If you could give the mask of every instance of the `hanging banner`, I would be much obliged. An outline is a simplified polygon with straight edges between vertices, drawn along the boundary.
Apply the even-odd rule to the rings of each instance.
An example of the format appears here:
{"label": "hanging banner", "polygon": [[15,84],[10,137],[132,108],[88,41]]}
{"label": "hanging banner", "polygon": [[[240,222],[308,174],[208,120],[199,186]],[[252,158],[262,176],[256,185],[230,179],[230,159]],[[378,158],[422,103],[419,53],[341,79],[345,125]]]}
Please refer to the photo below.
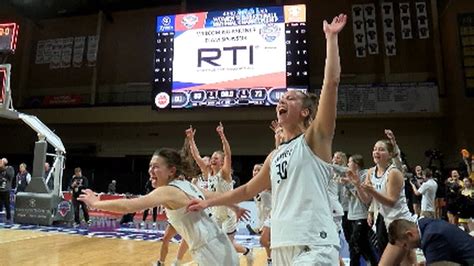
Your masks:
{"label": "hanging banner", "polygon": [[392,2],[385,2],[381,5],[383,32],[384,30],[384,40],[385,54],[388,56],[395,56],[396,54],[396,43],[394,19],[393,4]]}
{"label": "hanging banner", "polygon": [[61,52],[61,58],[60,67],[63,68],[68,68],[71,66],[72,56],[73,40],[75,39],[72,37],[68,37],[70,38],[64,38],[63,40],[63,44]]}
{"label": "hanging banner", "polygon": [[410,4],[411,3],[407,2],[405,3],[401,3],[399,4],[400,16],[400,22],[401,28],[400,26],[401,35],[402,39],[411,39],[413,38],[412,29],[411,19],[410,8]]}
{"label": "hanging banner", "polygon": [[430,36],[428,24],[427,7],[425,2],[415,2],[417,18],[418,32],[419,39],[426,39]]}
{"label": "hanging banner", "polygon": [[74,40],[73,57],[72,61],[73,67],[78,68],[82,66],[83,58],[84,58],[85,42],[86,37],[85,36],[81,36],[79,37],[75,37]]}
{"label": "hanging banner", "polygon": [[98,36],[94,36],[88,36],[87,43],[87,57],[86,55],[87,61],[87,65],[90,67],[94,67],[96,64],[97,57],[98,41]]}
{"label": "hanging banner", "polygon": [[377,32],[375,6],[374,4],[365,4],[363,9],[364,14],[363,14],[365,22],[365,26],[367,39],[367,43],[368,51],[370,55],[378,54],[379,52],[379,47],[378,43]]}
{"label": "hanging banner", "polygon": [[49,67],[51,69],[56,69],[60,68],[61,60],[61,55],[63,44],[63,39],[61,38],[57,39],[55,39],[52,41],[51,50],[51,59]]}
{"label": "hanging banner", "polygon": [[458,14],[458,24],[460,40],[459,39],[460,46],[460,50],[462,66],[464,77],[465,95],[468,97],[474,97],[474,38],[474,13],[466,13],[462,14]]}
{"label": "hanging banner", "polygon": [[354,44],[356,55],[359,58],[366,57],[366,52],[367,43],[366,38],[365,25],[363,13],[363,5],[352,5],[352,14],[353,28]]}

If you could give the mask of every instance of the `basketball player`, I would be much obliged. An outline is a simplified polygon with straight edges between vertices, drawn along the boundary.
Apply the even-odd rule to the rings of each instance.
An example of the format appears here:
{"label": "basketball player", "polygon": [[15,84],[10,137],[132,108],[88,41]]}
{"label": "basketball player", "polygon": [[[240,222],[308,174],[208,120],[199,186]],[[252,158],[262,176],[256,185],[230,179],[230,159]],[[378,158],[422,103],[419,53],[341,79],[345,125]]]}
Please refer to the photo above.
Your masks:
{"label": "basketball player", "polygon": [[283,130],[284,142],[267,157],[259,173],[246,184],[232,191],[224,193],[212,199],[201,201],[193,199],[187,209],[198,211],[207,207],[239,202],[243,201],[266,189],[272,188],[271,236],[272,260],[274,265],[339,265],[339,239],[336,227],[331,214],[327,188],[332,175],[331,159],[332,155],[331,147],[335,128],[338,86],[340,77],[340,67],[338,45],[338,34],[346,24],[347,16],[342,14],[333,19],[331,25],[324,21],[323,28],[326,38],[327,54],[324,80],[319,103],[319,107],[315,117],[316,107],[316,97],[294,90],[290,90],[281,97],[277,105],[276,110],[278,121]]}
{"label": "basketball player", "polygon": [[[92,208],[124,213],[130,213],[160,205],[164,206],[170,223],[188,244],[194,261],[201,265],[239,265],[239,259],[232,244],[226,236],[210,218],[207,211],[195,212],[188,212],[185,207],[189,204],[189,200],[198,198],[201,199],[214,196],[210,193],[202,192],[190,182],[183,180],[179,180],[180,175],[186,175],[190,168],[181,157],[180,153],[173,149],[163,148],[155,152],[150,160],[149,173],[152,184],[156,189],[145,196],[133,199],[124,199],[100,201],[93,191],[87,189],[84,194],[78,198]],[[248,217],[246,210],[233,206],[240,216]]]}
{"label": "basketball player", "polygon": [[[177,233],[176,229],[170,224],[168,224],[165,230],[162,240],[162,244],[160,250],[160,257],[157,263],[157,266],[160,266],[165,265],[165,261],[169,250],[169,244],[171,240]],[[184,239],[183,238],[179,245],[175,261],[172,264],[172,266],[177,266],[181,265],[181,261],[183,258],[185,254],[188,249],[188,245]]]}
{"label": "basketball player", "polygon": [[[256,205],[259,222],[257,226],[258,230],[256,230],[260,232],[260,243],[265,249],[267,256],[267,265],[271,265],[270,235],[270,223],[271,201],[271,190],[266,190],[261,192],[254,197],[254,201]],[[263,165],[261,164],[255,164],[253,168],[253,178],[257,175]]]}
{"label": "basketball player", "polygon": [[[380,140],[375,143],[372,154],[375,166],[369,169],[367,174],[368,178],[362,183],[359,176],[352,172],[348,172],[349,177],[353,180],[359,196],[362,201],[368,204],[374,199],[381,215],[384,217],[386,228],[396,219],[405,219],[411,221],[417,220],[410,212],[407,204],[404,189],[404,180],[403,175],[392,162],[393,156],[395,155],[393,146],[391,142],[387,140]],[[389,243],[386,247],[378,265],[398,265],[402,263],[407,265],[411,265],[416,262],[414,250],[405,250],[399,247]]]}
{"label": "basketball player", "polygon": [[[231,174],[231,150],[230,145],[224,133],[224,128],[221,122],[216,129],[216,130],[221,140],[223,148],[223,151],[216,151],[212,154],[210,162],[210,168],[207,167],[204,160],[200,156],[194,137],[196,130],[191,127],[185,131],[185,133],[190,145],[190,150],[197,164],[201,170],[201,174],[208,177],[208,190],[211,192],[222,193],[233,189],[233,182]],[[248,248],[236,243],[234,239],[237,228],[237,218],[234,212],[224,206],[220,206],[212,209],[211,212],[212,218],[222,229],[226,233],[233,244],[237,252],[241,253],[246,257],[247,265],[253,265],[254,258],[253,251]]]}
{"label": "basketball player", "polygon": [[[369,238],[369,230],[372,230],[367,222],[368,214],[368,205],[363,203],[359,197],[356,188],[349,183],[350,180],[346,177],[343,178],[346,188],[349,193],[348,196],[348,219],[352,227],[351,229],[351,233],[348,240],[349,244],[350,258],[350,265],[355,266],[360,265],[360,256],[362,255],[366,261],[370,262],[370,265],[377,265],[378,261],[371,247],[371,244]],[[367,176],[367,170],[363,170],[364,164],[363,157],[357,153],[349,157],[348,164],[349,169],[360,176],[361,182],[363,182]]]}

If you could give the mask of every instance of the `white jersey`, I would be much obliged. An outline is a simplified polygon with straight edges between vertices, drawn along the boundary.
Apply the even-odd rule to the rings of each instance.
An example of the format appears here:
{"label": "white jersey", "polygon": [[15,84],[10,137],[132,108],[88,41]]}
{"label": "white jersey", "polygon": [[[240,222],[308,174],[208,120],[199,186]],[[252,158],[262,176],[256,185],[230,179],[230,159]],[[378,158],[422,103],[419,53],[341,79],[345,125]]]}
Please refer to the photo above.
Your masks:
{"label": "white jersey", "polygon": [[329,181],[328,193],[329,193],[330,202],[329,202],[333,218],[334,217],[335,218],[344,216],[344,211],[340,201],[339,200],[339,196],[341,187],[339,184],[338,180],[341,176],[333,174],[331,179]]}
{"label": "white jersey", "polygon": [[[198,212],[189,212],[184,207],[176,210],[167,209],[168,220],[170,223],[189,245],[189,249],[194,260],[200,265],[238,265],[238,257],[232,244],[228,238],[212,220],[209,216],[209,213],[205,210]],[[204,199],[203,193],[194,185],[190,182],[183,180],[174,180],[168,185],[176,187],[192,198]]]}
{"label": "white jersey", "polygon": [[271,207],[271,200],[272,194],[271,196],[271,191],[267,190],[261,192],[256,196],[254,198],[258,214],[259,221],[257,225],[257,228],[261,228],[264,224],[265,221],[270,217]]}
{"label": "white jersey", "polygon": [[289,246],[310,245],[333,245],[339,248],[339,238],[336,227],[331,214],[328,191],[329,181],[332,177],[331,166],[316,156],[307,144],[303,134],[287,142],[282,143],[273,154],[270,169],[272,193],[272,210],[271,214],[272,224],[271,242],[272,248]]}
{"label": "white jersey", "polygon": [[[415,217],[411,213],[408,208],[405,194],[404,185],[401,188],[400,195],[398,199],[393,207],[386,206],[377,202],[376,203],[380,213],[384,218],[385,223],[387,228],[391,222],[397,219],[403,219],[411,221],[415,221]],[[370,179],[376,191],[384,195],[388,194],[386,186],[387,180],[388,175],[392,169],[397,169],[393,164],[389,166],[381,177],[376,177],[377,171],[376,167],[372,167],[372,173]]]}
{"label": "white jersey", "polygon": [[203,175],[199,175],[197,178],[196,185],[200,188],[204,190],[208,190],[208,180],[206,180],[201,176]]}
{"label": "white jersey", "polygon": [[[221,175],[221,171],[219,171],[216,175],[212,175],[208,177],[208,190],[212,192],[223,193],[229,191],[233,189],[233,181],[228,182],[223,179]],[[216,216],[216,218],[221,219],[226,219],[227,215],[228,217],[230,212],[232,211],[228,208],[223,206],[212,207],[212,214]]]}

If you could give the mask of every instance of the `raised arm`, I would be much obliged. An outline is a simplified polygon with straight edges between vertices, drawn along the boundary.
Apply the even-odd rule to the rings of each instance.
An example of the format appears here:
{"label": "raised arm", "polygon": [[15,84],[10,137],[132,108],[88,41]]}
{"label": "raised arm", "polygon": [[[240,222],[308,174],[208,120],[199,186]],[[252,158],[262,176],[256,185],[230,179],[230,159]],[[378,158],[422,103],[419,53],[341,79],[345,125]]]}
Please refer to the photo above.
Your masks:
{"label": "raised arm", "polygon": [[471,159],[469,155],[469,153],[466,149],[462,149],[461,151],[462,157],[467,169],[468,175],[469,177],[471,174],[474,170],[474,154]]}
{"label": "raised arm", "polygon": [[192,126],[185,131],[185,132],[187,140],[188,138],[189,144],[190,152],[193,158],[200,169],[203,176],[208,176],[208,168],[206,164],[202,158],[196,145],[194,137],[196,130],[192,128]]}
{"label": "raised arm", "polygon": [[332,152],[331,148],[334,134],[337,111],[337,93],[340,80],[340,74],[341,70],[340,63],[338,41],[338,34],[345,26],[347,19],[347,15],[341,14],[329,24],[324,20],[323,27],[326,39],[326,59],[323,84],[316,116],[306,132],[305,137],[308,144],[316,155],[327,162],[331,162],[331,158]]}
{"label": "raised arm", "polygon": [[136,198],[130,199],[106,200],[99,200],[99,199],[92,190],[88,189],[84,190],[84,193],[79,196],[78,200],[85,202],[89,207],[102,210],[123,213],[131,213],[146,209],[152,208],[160,205],[164,205],[174,199],[176,194],[176,188],[173,188],[165,186],[156,189],[144,196]]}
{"label": "raised arm", "polygon": [[219,122],[219,124],[216,129],[217,132],[222,142],[224,155],[224,163],[221,169],[221,174],[222,178],[228,182],[232,182],[231,171],[231,150],[230,145],[226,137],[224,132],[224,128],[221,122]]}
{"label": "raised arm", "polygon": [[403,163],[401,157],[401,151],[396,141],[395,135],[394,135],[393,131],[389,129],[385,129],[385,131],[384,131],[387,137],[390,141],[393,146],[394,152],[393,158],[392,161],[393,163],[396,167],[398,169],[401,171],[403,171],[403,166],[402,168]]}
{"label": "raised arm", "polygon": [[270,176],[270,168],[271,154],[266,159],[261,169],[257,175],[253,177],[250,181],[243,185],[235,189],[218,195],[209,199],[202,201],[197,200],[193,200],[189,206],[187,210],[198,211],[208,207],[215,206],[220,206],[225,205],[227,206],[241,202],[252,198],[260,192],[271,187]]}

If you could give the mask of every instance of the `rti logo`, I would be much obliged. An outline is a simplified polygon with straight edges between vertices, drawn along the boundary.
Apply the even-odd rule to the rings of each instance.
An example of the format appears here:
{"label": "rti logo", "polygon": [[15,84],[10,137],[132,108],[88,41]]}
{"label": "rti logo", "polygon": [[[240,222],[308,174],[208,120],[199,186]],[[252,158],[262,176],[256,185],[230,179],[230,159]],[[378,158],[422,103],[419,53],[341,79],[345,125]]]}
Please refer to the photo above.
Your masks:
{"label": "rti logo", "polygon": [[198,49],[198,67],[202,67],[202,63],[205,62],[213,66],[221,66],[223,62],[222,63],[221,57],[224,52],[232,54],[232,65],[236,66],[238,62],[237,58],[242,58],[248,55],[248,64],[253,66],[254,60],[254,48],[253,44],[248,46],[237,46],[218,48],[202,48]]}

